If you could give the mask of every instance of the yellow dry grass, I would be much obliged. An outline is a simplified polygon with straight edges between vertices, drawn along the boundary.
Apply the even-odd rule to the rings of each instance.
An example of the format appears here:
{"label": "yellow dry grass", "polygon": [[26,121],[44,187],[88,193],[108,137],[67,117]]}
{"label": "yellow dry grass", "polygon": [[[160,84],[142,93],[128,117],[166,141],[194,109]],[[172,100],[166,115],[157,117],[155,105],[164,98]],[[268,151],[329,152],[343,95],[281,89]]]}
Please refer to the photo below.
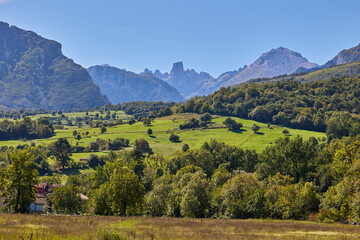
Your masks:
{"label": "yellow dry grass", "polygon": [[[251,220],[202,219],[167,218],[135,217],[84,216],[63,216],[29,215],[0,214],[0,239],[40,239],[146,239],[222,239],[226,240],[241,239],[325,239],[329,240],[334,239],[360,239],[360,228],[357,226],[334,224],[325,224],[309,222],[295,221]],[[114,238],[119,235],[121,238]]]}

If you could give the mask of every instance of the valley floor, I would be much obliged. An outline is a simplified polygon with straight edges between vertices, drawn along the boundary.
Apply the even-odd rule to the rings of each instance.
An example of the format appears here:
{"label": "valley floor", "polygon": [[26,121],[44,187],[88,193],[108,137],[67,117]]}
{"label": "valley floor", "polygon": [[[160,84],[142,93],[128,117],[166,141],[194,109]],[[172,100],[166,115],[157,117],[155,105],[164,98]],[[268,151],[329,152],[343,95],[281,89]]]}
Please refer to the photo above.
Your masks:
{"label": "valley floor", "polygon": [[295,221],[253,220],[200,219],[173,218],[129,217],[87,216],[59,216],[0,214],[0,239],[111,239],[213,239],[313,239],[360,239],[360,229],[358,226],[334,224],[323,224],[311,222]]}

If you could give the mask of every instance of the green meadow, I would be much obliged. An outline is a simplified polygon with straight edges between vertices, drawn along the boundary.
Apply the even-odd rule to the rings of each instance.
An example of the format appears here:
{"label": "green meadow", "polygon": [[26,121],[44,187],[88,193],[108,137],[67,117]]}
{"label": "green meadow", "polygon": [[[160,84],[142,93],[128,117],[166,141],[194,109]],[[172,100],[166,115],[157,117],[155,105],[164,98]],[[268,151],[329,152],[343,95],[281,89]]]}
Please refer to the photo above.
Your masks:
{"label": "green meadow", "polygon": [[[179,130],[179,125],[192,117],[198,117],[197,115],[191,114],[185,114],[155,119],[150,126],[146,126],[141,122],[137,122],[132,125],[126,124],[107,127],[107,131],[102,134],[99,128],[91,128],[86,125],[80,128],[73,126],[67,126],[63,129],[57,129],[56,134],[52,138],[21,141],[0,141],[0,146],[16,146],[20,144],[29,144],[34,141],[37,144],[48,144],[60,138],[67,138],[72,145],[75,145],[78,141],[78,145],[86,147],[93,141],[97,139],[105,139],[126,138],[130,140],[131,145],[138,139],[142,138],[148,141],[154,152],[163,154],[167,156],[182,148],[183,144],[188,144],[190,148],[199,148],[204,142],[213,138],[226,143],[226,144],[240,146],[245,149],[254,149],[259,152],[263,150],[270,144],[274,143],[277,138],[285,136],[282,132],[285,128],[278,126],[270,125],[250,120],[232,118],[243,124],[242,130],[238,132],[233,132],[224,127],[222,124],[226,117],[214,116],[211,127],[207,129],[183,130]],[[286,128],[290,132],[286,136],[293,137],[299,135],[306,139],[310,137],[314,137],[321,140],[325,137],[325,133]],[[73,154],[73,159],[78,160],[82,158],[86,158],[92,153],[81,153],[79,154]],[[169,138],[172,133],[176,134],[180,136],[180,142],[175,143],[170,141]],[[261,127],[259,132],[255,133],[250,129],[254,123]],[[74,129],[83,136],[80,141],[76,140],[73,134]],[[71,117],[76,117],[86,113],[71,113]],[[153,134],[148,136],[147,132],[148,127],[153,130]],[[124,113],[120,116],[124,119],[129,118]],[[39,118],[46,116],[33,116]],[[96,153],[100,155],[106,153]],[[88,113],[92,115],[97,113]]]}

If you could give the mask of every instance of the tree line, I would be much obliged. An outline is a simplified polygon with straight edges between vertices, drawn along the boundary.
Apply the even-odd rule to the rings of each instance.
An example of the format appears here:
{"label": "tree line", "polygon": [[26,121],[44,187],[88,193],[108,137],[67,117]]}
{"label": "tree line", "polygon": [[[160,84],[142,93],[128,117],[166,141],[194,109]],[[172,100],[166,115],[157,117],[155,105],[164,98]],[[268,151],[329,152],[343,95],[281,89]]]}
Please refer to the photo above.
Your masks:
{"label": "tree line", "polygon": [[[142,139],[136,141],[133,150],[112,152],[100,160],[93,159],[92,165],[96,170],[92,173],[71,176],[64,187],[55,191],[51,199],[55,206],[53,210],[60,213],[71,212],[100,215],[136,215],[190,217],[249,218],[308,219],[329,222],[341,222],[354,223],[360,220],[360,211],[358,205],[360,191],[356,184],[359,180],[358,170],[359,166],[358,153],[360,149],[360,137],[351,137],[325,142],[312,138],[305,140],[298,136],[293,138],[286,137],[280,138],[260,153],[250,150],[228,145],[213,139],[204,143],[199,149],[191,149],[187,146],[168,157],[153,153],[148,142]],[[45,147],[27,147],[25,150],[13,150],[8,160],[1,164],[0,177],[0,188],[3,196],[8,196],[7,204],[13,211],[26,212],[33,196],[33,183],[39,182],[36,162]],[[17,200],[15,188],[20,185],[28,199]],[[55,175],[41,178],[44,182],[52,183],[60,181]],[[90,198],[86,204],[81,204],[79,196],[80,192]],[[20,175],[14,172],[23,171]]]}
{"label": "tree line", "polygon": [[41,119],[37,121],[33,121],[28,117],[26,117],[21,120],[14,121],[10,120],[6,120],[0,121],[0,140],[8,140],[29,139],[44,138],[51,137],[54,133],[54,127],[48,119]]}

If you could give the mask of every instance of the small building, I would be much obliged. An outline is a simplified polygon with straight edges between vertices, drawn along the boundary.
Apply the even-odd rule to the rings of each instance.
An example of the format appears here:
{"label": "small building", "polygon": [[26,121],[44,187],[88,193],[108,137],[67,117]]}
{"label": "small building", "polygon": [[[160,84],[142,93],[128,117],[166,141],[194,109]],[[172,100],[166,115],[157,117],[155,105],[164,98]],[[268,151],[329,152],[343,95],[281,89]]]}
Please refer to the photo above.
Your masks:
{"label": "small building", "polygon": [[37,212],[37,213],[41,212],[45,212],[47,204],[47,201],[46,196],[42,196],[38,195],[35,197],[35,201],[31,203],[30,207],[30,211],[33,212]]}

